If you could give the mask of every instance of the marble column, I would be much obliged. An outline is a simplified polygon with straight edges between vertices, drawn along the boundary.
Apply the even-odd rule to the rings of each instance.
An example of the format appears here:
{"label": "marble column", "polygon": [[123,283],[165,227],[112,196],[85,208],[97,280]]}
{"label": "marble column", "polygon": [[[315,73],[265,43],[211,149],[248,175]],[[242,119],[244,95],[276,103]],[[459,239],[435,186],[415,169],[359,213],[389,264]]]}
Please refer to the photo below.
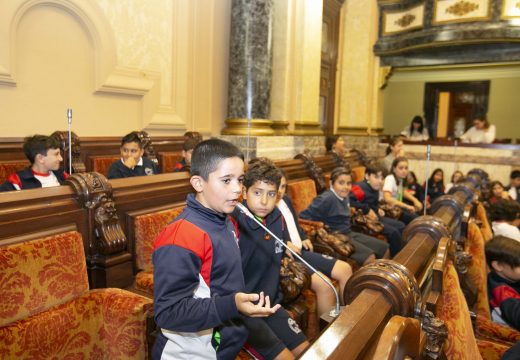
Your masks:
{"label": "marble column", "polygon": [[272,13],[273,5],[272,0],[232,0],[231,23],[228,98],[228,113],[225,127],[221,133],[231,135],[271,135],[275,133],[271,126],[273,122],[269,118],[272,69]]}

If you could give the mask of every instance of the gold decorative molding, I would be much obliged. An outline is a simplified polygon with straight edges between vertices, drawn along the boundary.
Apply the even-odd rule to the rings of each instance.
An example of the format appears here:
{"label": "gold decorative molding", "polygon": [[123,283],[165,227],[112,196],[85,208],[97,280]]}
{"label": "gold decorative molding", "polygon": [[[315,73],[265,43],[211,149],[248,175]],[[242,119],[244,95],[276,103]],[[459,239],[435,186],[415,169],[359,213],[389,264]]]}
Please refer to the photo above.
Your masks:
{"label": "gold decorative molding", "polygon": [[383,89],[387,86],[389,78],[390,78],[393,73],[393,68],[390,66],[381,66],[379,69],[379,89]]}
{"label": "gold decorative molding", "polygon": [[399,19],[394,21],[394,25],[395,24],[403,28],[405,28],[409,26],[416,18],[417,17],[411,14],[406,14],[399,18]]}
{"label": "gold decorative molding", "polygon": [[343,126],[338,126],[336,134],[341,135],[368,135],[369,131],[368,127],[363,127]]}
{"label": "gold decorative molding", "polygon": [[294,130],[291,135],[323,135],[323,131],[321,128],[321,124],[317,122],[310,122],[296,121],[294,124]]}
{"label": "gold decorative molding", "polygon": [[274,135],[281,136],[289,135],[289,133],[290,133],[288,129],[289,125],[289,122],[284,120],[273,120],[272,126],[271,126],[274,132]]}
{"label": "gold decorative molding", "polygon": [[249,120],[245,118],[230,118],[225,121],[226,127],[221,131],[222,135],[226,135],[259,136],[267,136],[274,135],[274,131],[271,127],[273,123],[273,121],[266,119],[251,119]]}
{"label": "gold decorative molding", "polygon": [[448,13],[459,16],[463,16],[478,9],[479,8],[479,4],[473,3],[468,1],[460,0],[460,1],[446,9],[445,12]]}

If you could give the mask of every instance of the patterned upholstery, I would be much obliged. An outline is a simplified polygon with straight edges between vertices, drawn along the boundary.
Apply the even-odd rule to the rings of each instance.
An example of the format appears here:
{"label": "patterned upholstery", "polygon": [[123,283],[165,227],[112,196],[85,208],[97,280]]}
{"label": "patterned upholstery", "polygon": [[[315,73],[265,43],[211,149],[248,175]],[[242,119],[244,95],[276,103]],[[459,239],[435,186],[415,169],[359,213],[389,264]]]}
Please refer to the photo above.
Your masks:
{"label": "patterned upholstery", "polygon": [[81,236],[77,231],[69,232],[23,243],[7,245],[0,248],[0,345],[0,358],[5,359],[143,359],[147,357],[146,320],[151,314],[152,302],[147,298],[118,289],[97,289],[89,292],[86,270],[86,264]]}
{"label": "patterned upholstery", "polygon": [[352,181],[353,183],[362,181],[364,179],[365,173],[365,167],[361,166],[357,166],[359,167],[353,167],[352,170]]}
{"label": "patterned upholstery", "polygon": [[487,242],[493,238],[493,236],[492,229],[487,216],[485,208],[482,203],[478,203],[477,205],[476,212],[476,219],[481,222],[481,229],[485,242]]}
{"label": "patterned upholstery", "polygon": [[159,160],[161,173],[166,173],[175,171],[174,170],[175,164],[178,162],[182,159],[182,153],[180,152],[160,152],[159,155]]}
{"label": "patterned upholstery", "polygon": [[162,229],[183,211],[184,205],[161,211],[138,216],[135,219],[134,227],[136,252],[136,262],[138,270],[152,270],[152,265],[151,258],[153,250],[152,246],[155,239]]}
{"label": "patterned upholstery", "polygon": [[153,271],[151,270],[147,270],[145,271],[141,271],[136,274],[135,281],[135,288],[140,291],[144,292],[145,294],[149,296],[153,296]]}
{"label": "patterned upholstery", "polygon": [[477,336],[480,338],[491,340],[494,342],[504,343],[510,346],[520,341],[520,332],[514,329],[507,326],[496,323],[491,320],[490,319],[480,315],[477,315],[476,323],[477,327]]}
{"label": "patterned upholstery", "polygon": [[474,222],[470,222],[468,226],[468,237],[466,247],[466,251],[472,256],[472,260],[469,265],[467,275],[469,282],[475,286],[477,291],[477,305],[476,312],[486,318],[490,319],[490,313],[488,300],[487,283],[487,267],[485,257],[485,245],[483,236],[480,229]]}
{"label": "patterned upholstery", "polygon": [[448,329],[448,337],[445,348],[446,357],[453,360],[464,359],[471,359],[473,360],[482,359],[474,336],[468,308],[463,294],[460,287],[457,273],[451,261],[447,265],[443,277],[443,293],[437,311],[437,316],[444,321]]}
{"label": "patterned upholstery", "polygon": [[120,156],[118,155],[114,155],[112,156],[94,156],[90,157],[90,161],[91,163],[90,165],[91,171],[100,173],[105,176],[109,175],[108,174],[108,171],[110,167],[115,161],[120,160]]}
{"label": "patterned upholstery", "polygon": [[5,161],[1,163],[0,164],[0,183],[2,183],[6,180],[9,175],[13,173],[23,169],[28,166],[29,166],[29,162],[26,160],[22,160],[18,161]]}
{"label": "patterned upholstery", "polygon": [[500,360],[503,354],[509,349],[511,345],[502,344],[487,340],[477,339],[477,343],[481,357],[485,360]]}
{"label": "patterned upholstery", "polygon": [[291,182],[287,183],[287,193],[292,202],[295,209],[297,213],[299,213],[307,208],[312,202],[312,201],[317,195],[315,184],[313,180],[308,179]]}

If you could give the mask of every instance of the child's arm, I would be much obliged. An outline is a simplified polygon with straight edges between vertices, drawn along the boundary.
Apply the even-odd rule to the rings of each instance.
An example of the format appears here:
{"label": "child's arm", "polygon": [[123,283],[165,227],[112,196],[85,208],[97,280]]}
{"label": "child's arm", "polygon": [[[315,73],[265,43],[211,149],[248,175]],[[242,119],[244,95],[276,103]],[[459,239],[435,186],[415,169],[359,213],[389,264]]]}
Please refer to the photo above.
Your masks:
{"label": "child's arm", "polygon": [[384,199],[387,203],[403,208],[412,212],[416,209],[412,206],[393,198],[391,192],[387,191],[384,191]]}
{"label": "child's arm", "polygon": [[416,211],[420,211],[423,207],[422,203],[414,196],[408,192],[406,191],[403,192],[403,197],[410,201],[414,204],[414,210],[411,211],[413,211],[418,210]]}

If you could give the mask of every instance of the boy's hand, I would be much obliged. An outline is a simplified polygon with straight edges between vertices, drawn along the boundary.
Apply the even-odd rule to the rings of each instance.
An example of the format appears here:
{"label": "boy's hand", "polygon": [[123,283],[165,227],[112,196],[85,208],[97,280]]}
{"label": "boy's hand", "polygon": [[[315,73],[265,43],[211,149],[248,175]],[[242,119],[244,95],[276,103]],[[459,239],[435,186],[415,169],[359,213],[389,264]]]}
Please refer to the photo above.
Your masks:
{"label": "boy's hand", "polygon": [[128,157],[124,162],[124,165],[129,168],[132,169],[134,169],[137,164],[137,163],[136,159],[132,157]]}
{"label": "boy's hand", "polygon": [[313,246],[312,242],[308,239],[304,240],[302,242],[303,249],[304,248],[309,251],[312,252],[313,252]]}
{"label": "boy's hand", "polygon": [[370,209],[367,215],[368,217],[372,219],[377,220],[378,218],[375,212],[371,209]]}
{"label": "boy's hand", "polygon": [[[300,249],[294,245],[291,241],[288,241],[287,244],[288,247],[292,250],[300,255],[301,255],[301,249]],[[294,258],[292,253],[288,250],[286,250],[286,253],[288,257],[292,259]]]}
{"label": "boy's hand", "polygon": [[422,210],[423,206],[423,204],[417,200],[414,201],[414,206],[417,211],[418,211]]}
{"label": "boy's hand", "polygon": [[[275,313],[282,305],[278,304],[272,307],[270,305],[270,300],[268,295],[264,297],[264,293],[262,292],[259,294],[252,293],[248,294],[239,292],[235,296],[235,301],[238,311],[243,314],[252,317],[266,317],[271,315]],[[258,304],[254,304],[255,301],[258,301]]]}
{"label": "boy's hand", "polygon": [[385,211],[381,209],[378,209],[378,213],[380,217],[384,217],[385,215]]}

